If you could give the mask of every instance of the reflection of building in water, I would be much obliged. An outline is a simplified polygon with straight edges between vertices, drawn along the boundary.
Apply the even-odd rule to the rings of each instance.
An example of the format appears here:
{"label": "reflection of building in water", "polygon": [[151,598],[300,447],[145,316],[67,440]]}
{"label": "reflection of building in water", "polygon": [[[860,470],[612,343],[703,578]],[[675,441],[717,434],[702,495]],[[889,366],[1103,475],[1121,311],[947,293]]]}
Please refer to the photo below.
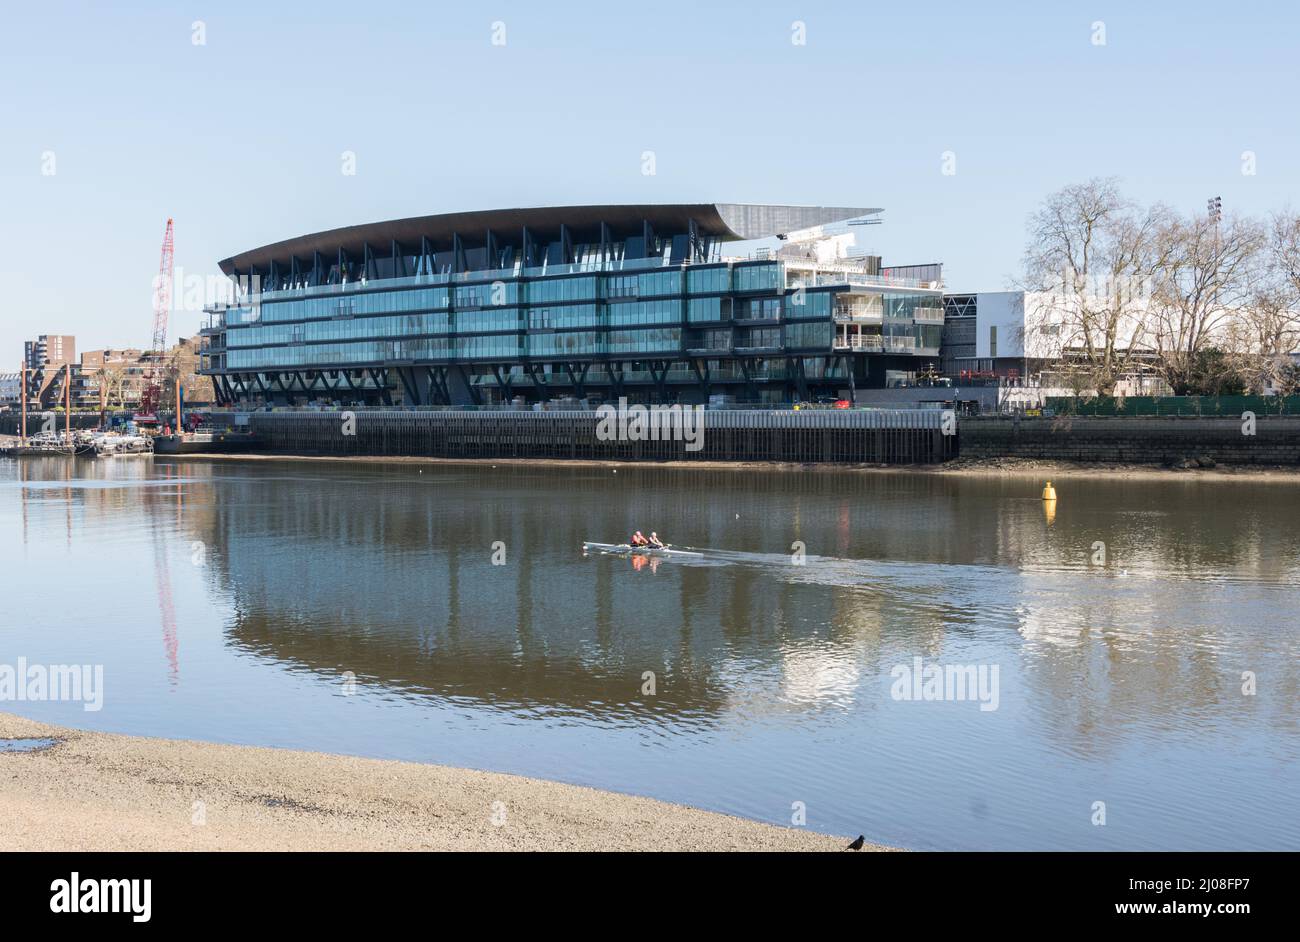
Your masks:
{"label": "reflection of building in water", "polygon": [[[235,608],[229,639],[245,649],[333,676],[352,670],[359,679],[417,694],[463,698],[513,709],[579,710],[608,716],[694,713],[703,719],[723,714],[740,676],[718,668],[734,661],[791,704],[850,698],[865,649],[873,645],[879,619],[843,588],[787,580],[788,556],[772,554],[767,564],[712,566],[663,565],[657,572],[633,570],[630,561],[616,557],[583,559],[577,550],[590,523],[558,512],[552,493],[537,494],[534,482],[503,477],[486,503],[470,474],[452,482],[375,480],[372,485],[234,478],[224,481],[209,532],[193,534],[210,545],[209,558]],[[642,696],[643,672],[656,674],[656,696]],[[505,566],[493,566],[493,543],[504,544]]]}
{"label": "reflection of building in water", "polygon": [[[1187,715],[1204,715],[1207,723],[1230,726],[1258,708],[1275,713],[1279,728],[1297,730],[1296,715],[1281,702],[1292,703],[1299,689],[1293,653],[1289,668],[1280,661],[1274,626],[1292,604],[1281,593],[1259,592],[1259,586],[1217,584],[1153,574],[1121,576],[1103,573],[1024,573],[1017,607],[1018,629],[1026,642],[1018,656],[1024,694],[1053,727],[1058,739],[1082,754],[1102,754],[1122,747],[1127,738],[1115,732],[1127,728],[1185,732]],[[1241,665],[1270,664],[1280,692],[1289,689],[1291,698],[1250,701],[1241,695]]]}
{"label": "reflection of building in water", "polygon": [[22,485],[18,490],[21,509],[23,545],[29,540],[29,514],[57,509],[61,513],[68,548],[89,530],[92,540],[121,528],[123,519],[143,510],[152,546],[139,556],[139,562],[154,569],[152,579],[113,587],[112,593],[96,599],[97,606],[110,605],[121,595],[141,590],[157,598],[159,628],[168,675],[173,684],[179,679],[180,662],[178,629],[172,593],[171,566],[191,554],[186,544],[177,542],[175,535],[187,527],[203,527],[211,506],[211,500],[190,501],[186,476],[173,466],[154,466],[145,458],[73,461],[63,456],[25,459],[14,464],[15,475]]}
{"label": "reflection of building in water", "polygon": [[[847,708],[860,698],[860,687],[876,667],[881,623],[876,596],[828,586],[822,590],[822,604],[812,606],[817,612],[779,610],[770,640],[771,656],[759,661],[744,657],[729,658],[716,668],[727,692],[727,712],[751,716],[792,714],[829,706]],[[802,603],[803,593],[783,593],[782,600]],[[828,636],[817,628],[816,620],[835,629]]]}
{"label": "reflection of building in water", "polygon": [[[179,532],[182,527],[183,495],[184,485],[178,482],[172,495],[156,491],[144,498],[151,517],[150,527],[152,534],[156,589],[164,648],[169,668],[169,679],[174,686],[179,680],[179,643],[172,587],[172,581],[168,557],[172,548],[167,539],[168,532]],[[172,467],[163,467],[162,472],[164,479],[179,478]]]}
{"label": "reflection of building in water", "polygon": [[852,647],[847,647],[793,644],[784,647],[782,654],[782,699],[793,704],[806,704],[832,702],[845,705],[853,700],[861,676],[861,659]]}
{"label": "reflection of building in water", "polygon": [[[1001,657],[1005,708],[1028,697],[1058,721],[1062,741],[1088,740],[1094,728],[1122,729],[1126,715],[1177,716],[1234,694],[1229,662],[1275,664],[1279,641],[1260,626],[1286,623],[1285,595],[1243,582],[1243,602],[1223,615],[1233,584],[1198,582],[1197,569],[1259,538],[1267,551],[1241,554],[1244,566],[1289,571],[1298,545],[1293,531],[1247,523],[1262,507],[1236,505],[1207,547],[1195,521],[1222,511],[1122,485],[1093,495],[1072,480],[1052,532],[1045,528],[1036,486],[1021,500],[1015,482],[830,474],[777,475],[622,469],[438,469],[347,467],[323,473],[302,465],[259,464],[257,473],[225,467],[194,510],[209,513],[190,534],[208,544],[212,574],[234,609],[228,639],[245,650],[337,678],[346,670],[387,689],[515,709],[552,710],[616,720],[641,717],[703,722],[765,709],[802,710],[847,703],[870,709],[871,687],[901,657]],[[614,540],[650,524],[681,545],[721,547],[743,562],[691,564],[673,561],[637,573],[626,559],[581,557],[583,539]],[[1104,538],[1113,557],[1174,560],[1192,575],[1144,572],[1126,580],[1088,563],[1093,541]],[[1134,505],[1175,518],[1144,530],[1141,548],[1113,522],[1164,518],[1138,516]],[[808,565],[793,566],[787,553],[794,538],[807,543]],[[646,671],[656,674],[657,695],[640,693]],[[505,545],[506,566],[491,565],[495,542]],[[1174,538],[1201,543],[1196,550],[1169,546]]]}

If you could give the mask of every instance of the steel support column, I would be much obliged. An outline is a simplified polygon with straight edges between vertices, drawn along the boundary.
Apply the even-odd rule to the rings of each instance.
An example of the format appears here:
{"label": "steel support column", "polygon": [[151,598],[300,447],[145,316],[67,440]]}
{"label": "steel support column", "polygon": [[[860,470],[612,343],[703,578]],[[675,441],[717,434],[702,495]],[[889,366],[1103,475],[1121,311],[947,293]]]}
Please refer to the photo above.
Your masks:
{"label": "steel support column", "polygon": [[492,364],[490,368],[506,400],[513,398],[512,391],[511,375],[509,366],[502,367],[500,364]]}
{"label": "steel support column", "polygon": [[396,366],[395,369],[403,386],[405,392],[409,402],[414,405],[422,405],[417,383],[414,374],[414,367],[410,367]]}
{"label": "steel support column", "polygon": [[388,388],[388,370],[385,368],[366,368],[366,372],[370,377],[379,392],[384,405],[390,406],[393,404]]}
{"label": "steel support column", "polygon": [[587,363],[581,364],[581,374],[575,372],[574,364],[566,361],[563,365],[569,376],[577,397],[580,398],[585,398],[586,377],[591,364]]}
{"label": "steel support column", "polygon": [[444,366],[427,366],[426,369],[430,385],[430,404],[452,405],[451,398],[447,379],[449,368]]}
{"label": "steel support column", "polygon": [[[459,363],[448,367],[448,374],[452,368],[457,371],[462,382],[467,390],[472,404],[477,405],[482,405],[482,394],[478,385],[471,382],[472,377],[464,365]],[[450,404],[450,394],[448,385],[448,404]]]}
{"label": "steel support column", "polygon": [[711,372],[708,359],[703,359],[695,358],[690,361],[693,370],[702,389],[704,399],[706,404],[711,394]]}

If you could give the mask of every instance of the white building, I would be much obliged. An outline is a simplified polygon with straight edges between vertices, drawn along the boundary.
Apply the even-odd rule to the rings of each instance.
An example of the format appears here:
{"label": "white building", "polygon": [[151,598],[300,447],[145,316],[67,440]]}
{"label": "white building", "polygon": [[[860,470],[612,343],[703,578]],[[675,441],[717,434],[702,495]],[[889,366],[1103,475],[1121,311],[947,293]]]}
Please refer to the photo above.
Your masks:
{"label": "white building", "polygon": [[[965,382],[1022,382],[1030,372],[1030,359],[1051,357],[1055,351],[1047,350],[1042,333],[1027,329],[1027,297],[1024,291],[1005,291],[945,296],[945,327],[942,359],[944,372]],[[1029,311],[1033,311],[1035,303],[1032,294],[1028,300]],[[1029,356],[1026,351],[1027,343],[1036,356]]]}
{"label": "white building", "polygon": [[[1031,375],[1061,359],[1072,349],[1082,349],[1084,342],[1078,326],[1084,318],[1070,311],[1078,302],[1072,298],[1049,292],[1004,291],[945,296],[945,319],[958,328],[951,343],[945,342],[944,363],[969,372],[1003,377]],[[1141,317],[1125,317],[1120,325],[1117,338],[1119,349],[1152,350],[1154,346]],[[1142,311],[1145,302],[1137,301],[1133,309]],[[1100,308],[1105,302],[1098,301],[1095,307]]]}
{"label": "white building", "polygon": [[[943,372],[957,384],[971,387],[994,386],[1031,391],[1003,394],[1002,400],[1025,400],[1022,405],[1040,405],[1043,396],[1074,395],[1075,391],[1053,367],[1066,359],[1069,350],[1083,345],[1074,328],[1082,319],[1070,313],[1071,299],[1051,292],[1004,291],[945,296],[945,328],[941,359]],[[1116,391],[1123,395],[1145,395],[1166,393],[1163,383],[1150,373],[1136,374],[1120,383]],[[1121,325],[1122,347],[1132,344],[1140,350],[1147,346],[1139,319]]]}

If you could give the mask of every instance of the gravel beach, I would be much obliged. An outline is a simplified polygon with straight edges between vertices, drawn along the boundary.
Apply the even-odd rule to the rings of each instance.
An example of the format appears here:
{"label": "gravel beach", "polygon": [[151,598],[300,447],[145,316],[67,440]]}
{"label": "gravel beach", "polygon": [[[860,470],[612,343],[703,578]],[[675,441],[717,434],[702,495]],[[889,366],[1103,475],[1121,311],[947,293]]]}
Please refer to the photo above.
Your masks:
{"label": "gravel beach", "polygon": [[430,765],[285,750],[135,737],[53,727],[0,711],[0,739],[55,738],[59,743],[43,750],[0,753],[0,850],[142,851],[195,850],[432,850],[495,851],[554,850],[841,851],[851,839],[776,826],[644,798],[508,775]]}

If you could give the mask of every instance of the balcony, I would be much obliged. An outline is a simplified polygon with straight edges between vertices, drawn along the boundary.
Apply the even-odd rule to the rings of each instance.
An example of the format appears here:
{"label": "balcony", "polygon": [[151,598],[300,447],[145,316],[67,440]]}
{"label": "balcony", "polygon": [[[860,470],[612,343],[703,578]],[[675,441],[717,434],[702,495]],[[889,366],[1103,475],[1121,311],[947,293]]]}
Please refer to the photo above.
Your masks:
{"label": "balcony", "polygon": [[877,326],[883,324],[883,313],[880,309],[856,308],[837,306],[833,313],[833,319],[836,323],[873,325]]}
{"label": "balcony", "polygon": [[808,287],[836,285],[845,285],[878,288],[909,289],[934,293],[940,299],[942,295],[942,286],[940,282],[897,277],[881,273],[868,273],[859,266],[842,261],[828,262],[781,256],[781,260],[785,262],[791,287],[800,282]]}
{"label": "balcony", "polygon": [[833,343],[833,348],[839,350],[852,350],[866,352],[882,352],[884,348],[881,337],[873,335],[842,335],[836,337]]}
{"label": "balcony", "polygon": [[915,323],[930,324],[937,324],[942,325],[945,319],[944,312],[942,307],[918,307],[913,310],[913,319]]}

